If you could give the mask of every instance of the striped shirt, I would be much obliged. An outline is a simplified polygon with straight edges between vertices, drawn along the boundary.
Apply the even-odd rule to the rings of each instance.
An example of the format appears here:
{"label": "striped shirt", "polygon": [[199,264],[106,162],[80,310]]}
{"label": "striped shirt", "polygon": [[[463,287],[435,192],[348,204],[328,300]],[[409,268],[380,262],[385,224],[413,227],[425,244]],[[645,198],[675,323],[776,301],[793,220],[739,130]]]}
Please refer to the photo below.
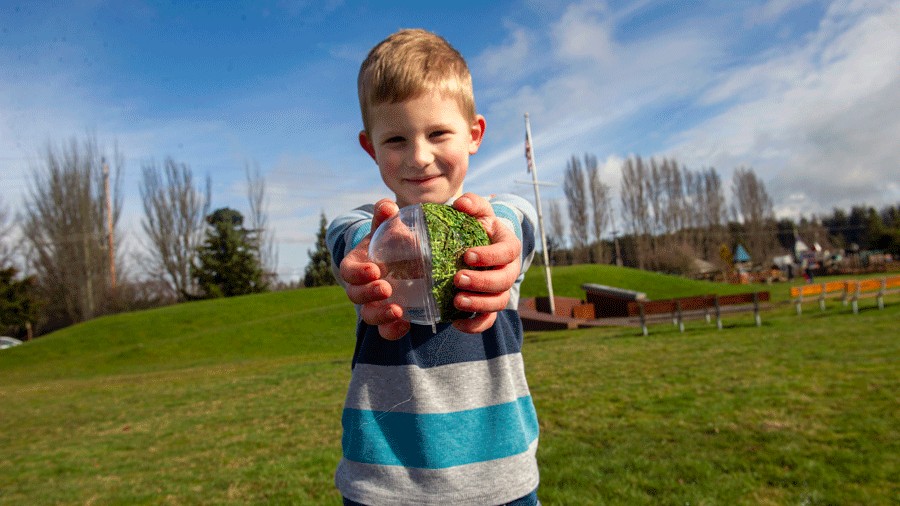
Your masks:
{"label": "striped shirt", "polygon": [[[535,457],[538,441],[538,421],[525,377],[521,351],[523,331],[517,312],[519,286],[534,254],[535,211],[527,201],[514,195],[503,195],[490,199],[495,213],[513,230],[522,242],[522,270],[511,292],[509,306],[498,314],[494,326],[480,334],[464,334],[447,323],[439,323],[435,334],[430,326],[412,325],[410,332],[395,342],[380,338],[377,328],[358,320],[351,378],[343,412],[343,456],[336,471],[335,482],[343,497],[365,504],[502,504],[527,495],[538,487],[538,471]],[[336,218],[328,228],[327,239],[335,270],[346,254],[370,232],[373,206],[366,206]]]}

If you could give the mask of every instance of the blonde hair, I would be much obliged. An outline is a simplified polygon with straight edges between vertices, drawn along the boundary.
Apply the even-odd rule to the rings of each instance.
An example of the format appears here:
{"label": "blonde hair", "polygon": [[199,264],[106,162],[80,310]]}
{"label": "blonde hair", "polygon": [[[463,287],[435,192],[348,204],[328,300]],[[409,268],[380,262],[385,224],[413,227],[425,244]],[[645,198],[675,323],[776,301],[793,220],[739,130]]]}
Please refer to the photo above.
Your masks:
{"label": "blonde hair", "polygon": [[377,104],[401,102],[434,91],[456,99],[464,116],[471,121],[475,121],[476,115],[471,75],[463,56],[443,38],[433,33],[420,29],[405,29],[392,34],[373,48],[361,66],[358,77],[358,92],[364,128],[369,133],[369,108]]}

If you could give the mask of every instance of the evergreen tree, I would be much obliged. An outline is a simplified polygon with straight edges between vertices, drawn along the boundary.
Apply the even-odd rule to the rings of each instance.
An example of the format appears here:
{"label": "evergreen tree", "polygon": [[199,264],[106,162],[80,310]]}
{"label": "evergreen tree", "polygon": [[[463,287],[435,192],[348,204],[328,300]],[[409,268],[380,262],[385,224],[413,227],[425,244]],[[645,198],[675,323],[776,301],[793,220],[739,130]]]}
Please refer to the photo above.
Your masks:
{"label": "evergreen tree", "polygon": [[314,250],[308,250],[308,254],[310,259],[305,271],[304,284],[307,287],[335,285],[336,280],[331,269],[331,256],[326,244],[327,220],[323,211],[320,218],[320,225]]}
{"label": "evergreen tree", "polygon": [[205,297],[209,298],[234,296],[261,292],[267,289],[259,259],[254,253],[257,249],[248,230],[243,227],[243,216],[237,211],[226,207],[216,210],[206,218],[208,225],[203,245],[198,250],[199,265],[193,265],[192,273]]}
{"label": "evergreen tree", "polygon": [[0,269],[0,333],[9,330],[17,331],[23,328],[28,329],[37,319],[38,304],[35,293],[35,281],[33,277],[21,279],[16,279],[18,272],[13,266]]}

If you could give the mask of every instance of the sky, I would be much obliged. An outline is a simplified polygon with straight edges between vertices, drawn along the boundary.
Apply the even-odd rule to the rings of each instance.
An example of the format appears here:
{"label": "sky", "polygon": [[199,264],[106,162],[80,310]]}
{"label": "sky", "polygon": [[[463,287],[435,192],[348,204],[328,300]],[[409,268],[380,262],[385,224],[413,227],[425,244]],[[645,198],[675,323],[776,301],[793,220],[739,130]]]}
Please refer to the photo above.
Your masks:
{"label": "sky", "polygon": [[485,140],[470,164],[465,190],[481,194],[512,193],[535,199],[524,157],[524,113],[530,117],[539,180],[559,185],[541,187],[543,204],[562,198],[562,178],[568,159],[590,153],[601,161],[603,180],[617,191],[622,161],[630,156],[673,157],[691,171],[714,167],[728,186],[733,169],[750,166],[764,182],[779,217],[809,216],[858,205],[879,207],[900,204],[900,2],[885,0],[584,1],[522,0],[433,2],[317,1],[210,1],[78,0],[55,2],[5,0],[0,9],[0,205],[20,213],[47,147],[92,136],[110,152],[115,145],[123,157],[121,192],[124,210],[120,226],[127,252],[142,249],[140,186],[142,166],[171,158],[212,179],[212,209],[228,206],[248,214],[245,167],[258,167],[266,182],[269,218],[278,252],[278,275],[285,280],[301,278],[323,213],[330,219],[347,210],[389,196],[372,161],[357,145],[361,122],[355,84],[359,65],[371,47],[399,28],[423,27],[448,39],[466,57],[473,75],[477,109],[487,120]]}

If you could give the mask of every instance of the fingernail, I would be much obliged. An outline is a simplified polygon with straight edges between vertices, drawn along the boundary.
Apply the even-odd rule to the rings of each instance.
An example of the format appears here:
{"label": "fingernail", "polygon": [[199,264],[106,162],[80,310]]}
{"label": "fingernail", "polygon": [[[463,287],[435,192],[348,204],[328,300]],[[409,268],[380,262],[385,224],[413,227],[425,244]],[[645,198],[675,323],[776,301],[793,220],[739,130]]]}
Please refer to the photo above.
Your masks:
{"label": "fingernail", "polygon": [[458,299],[458,306],[462,306],[462,308],[466,308],[470,306],[471,304],[471,298],[467,296],[460,296]]}
{"label": "fingernail", "polygon": [[461,276],[460,274],[458,281],[457,286],[463,288],[470,286],[471,282],[471,280],[470,276],[463,274]]}
{"label": "fingernail", "polygon": [[471,265],[475,265],[478,261],[478,259],[479,259],[477,254],[473,252],[469,252],[465,254],[465,260],[467,264]]}

